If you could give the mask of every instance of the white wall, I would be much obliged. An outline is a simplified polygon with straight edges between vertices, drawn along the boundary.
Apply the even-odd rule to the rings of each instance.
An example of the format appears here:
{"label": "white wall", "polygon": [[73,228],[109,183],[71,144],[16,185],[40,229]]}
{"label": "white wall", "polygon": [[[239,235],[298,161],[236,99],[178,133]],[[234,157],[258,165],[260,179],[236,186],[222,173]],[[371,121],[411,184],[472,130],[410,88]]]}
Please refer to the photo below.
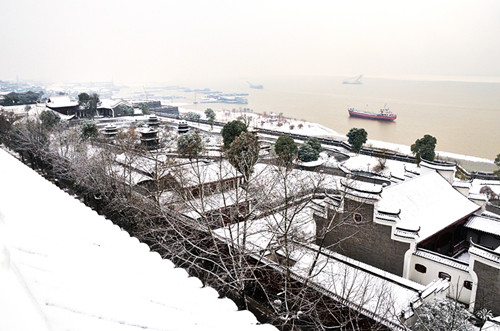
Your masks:
{"label": "white wall", "polygon": [[[439,272],[445,272],[451,276],[450,287],[448,291],[448,295],[450,298],[457,299],[457,293],[458,295],[458,301],[466,304],[470,304],[471,291],[463,287],[464,281],[472,281],[472,279],[468,272],[464,271],[433,261],[418,256],[412,255],[409,273],[409,279],[418,283],[425,285],[429,284],[432,280],[440,278],[438,276]],[[415,264],[419,264],[424,265],[427,269],[426,273],[421,273],[415,270]]]}

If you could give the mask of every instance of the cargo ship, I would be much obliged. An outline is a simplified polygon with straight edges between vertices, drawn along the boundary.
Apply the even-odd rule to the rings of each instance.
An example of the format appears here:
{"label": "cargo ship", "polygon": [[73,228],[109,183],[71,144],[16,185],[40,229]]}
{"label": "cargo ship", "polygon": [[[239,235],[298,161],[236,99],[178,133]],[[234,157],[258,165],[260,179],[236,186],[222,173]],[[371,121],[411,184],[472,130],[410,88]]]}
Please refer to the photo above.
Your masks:
{"label": "cargo ship", "polygon": [[380,109],[379,113],[368,112],[366,111],[361,111],[353,108],[349,108],[348,110],[350,117],[354,117],[375,120],[388,121],[392,121],[396,120],[397,116],[396,114],[392,113],[387,107]]}
{"label": "cargo ship", "polygon": [[251,83],[248,80],[247,83],[248,83],[250,88],[255,89],[263,89],[263,85],[259,84],[255,84],[255,85]]}
{"label": "cargo ship", "polygon": [[362,80],[363,75],[361,75],[353,79],[349,80],[345,80],[341,83],[343,84],[347,84],[358,85],[362,84],[361,78]]}

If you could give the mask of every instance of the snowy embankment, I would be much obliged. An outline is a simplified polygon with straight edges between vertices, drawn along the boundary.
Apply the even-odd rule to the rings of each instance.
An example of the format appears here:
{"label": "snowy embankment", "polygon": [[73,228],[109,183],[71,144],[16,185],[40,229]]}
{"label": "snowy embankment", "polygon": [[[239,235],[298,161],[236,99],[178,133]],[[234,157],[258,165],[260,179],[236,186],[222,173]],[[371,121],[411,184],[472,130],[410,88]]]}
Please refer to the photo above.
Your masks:
{"label": "snowy embankment", "polygon": [[[285,124],[278,126],[278,121],[270,120],[269,116],[265,116],[261,114],[253,113],[229,112],[231,111],[214,110],[216,113],[216,121],[230,121],[235,120],[241,116],[245,116],[250,119],[250,126],[289,133],[294,133],[304,135],[320,137],[329,137],[341,140],[347,140],[346,136],[317,123],[313,123],[304,121],[287,118],[282,119]],[[367,147],[371,147],[391,150],[403,154],[412,155],[410,146],[399,144],[369,139],[365,145]],[[489,159],[441,151],[436,151],[437,157],[460,161],[465,161],[477,163],[482,163],[493,166],[493,161]],[[179,108],[181,113],[194,112],[200,114],[204,119],[205,116],[203,111],[186,108]],[[214,128],[214,131],[218,129]]]}

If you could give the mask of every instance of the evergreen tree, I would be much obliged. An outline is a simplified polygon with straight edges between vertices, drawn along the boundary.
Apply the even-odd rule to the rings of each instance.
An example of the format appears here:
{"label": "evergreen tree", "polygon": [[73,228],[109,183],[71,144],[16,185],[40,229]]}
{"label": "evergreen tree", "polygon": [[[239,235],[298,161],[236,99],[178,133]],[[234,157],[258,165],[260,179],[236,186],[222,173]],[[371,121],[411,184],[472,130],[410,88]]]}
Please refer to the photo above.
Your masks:
{"label": "evergreen tree", "polygon": [[96,123],[92,121],[85,121],[81,124],[80,129],[80,136],[82,140],[94,139],[98,136],[99,132]]}
{"label": "evergreen tree", "polygon": [[464,307],[464,306],[455,301],[444,299],[435,299],[425,303],[416,310],[416,322],[413,330],[418,331],[436,330],[437,331],[461,331],[474,330],[473,325],[468,321],[473,316]]}
{"label": "evergreen tree", "polygon": [[415,156],[418,164],[422,159],[430,161],[433,161],[435,157],[435,147],[437,142],[436,138],[430,135],[426,134],[423,138],[417,139],[415,143],[411,145],[411,151]]}
{"label": "evergreen tree", "polygon": [[280,163],[286,167],[288,167],[292,165],[294,161],[298,154],[298,149],[297,145],[294,140],[294,139],[288,136],[280,136],[277,140],[274,146],[274,151],[277,156]]}
{"label": "evergreen tree", "polygon": [[94,93],[90,95],[89,94],[84,92],[79,94],[78,97],[79,108],[85,118],[86,117],[92,118],[96,115],[97,109],[97,107],[100,102],[100,100],[98,94]]}
{"label": "evergreen tree", "polygon": [[235,138],[239,136],[242,132],[247,132],[247,127],[243,122],[236,120],[224,124],[221,134],[223,138],[224,146],[225,149],[228,149]]}
{"label": "evergreen tree", "polygon": [[190,132],[186,133],[179,136],[177,142],[177,150],[179,155],[185,157],[189,158],[190,160],[198,158],[202,152],[204,147],[202,139],[199,134],[195,130]]}
{"label": "evergreen tree", "polygon": [[367,141],[367,132],[362,128],[352,128],[347,134],[349,144],[351,145],[352,149],[355,153],[359,153],[363,144]]}
{"label": "evergreen tree", "polygon": [[259,155],[260,147],[257,136],[253,133],[249,132],[243,132],[238,136],[234,139],[226,153],[229,162],[244,176],[245,180],[248,180],[258,159]]}

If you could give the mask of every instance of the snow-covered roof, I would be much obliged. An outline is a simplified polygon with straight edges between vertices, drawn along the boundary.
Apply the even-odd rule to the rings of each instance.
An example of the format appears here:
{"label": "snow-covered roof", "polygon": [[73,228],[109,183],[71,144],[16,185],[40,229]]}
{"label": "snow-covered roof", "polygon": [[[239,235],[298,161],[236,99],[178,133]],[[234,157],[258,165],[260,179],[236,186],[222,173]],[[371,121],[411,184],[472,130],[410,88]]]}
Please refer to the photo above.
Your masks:
{"label": "snow-covered roof", "polygon": [[48,107],[53,108],[74,107],[78,105],[78,101],[71,101],[68,95],[62,95],[60,96],[51,96],[48,100],[46,104]]}
{"label": "snow-covered roof", "polygon": [[470,181],[454,180],[452,184],[453,187],[464,188],[469,188],[470,190],[471,186],[472,186]]}
{"label": "snow-covered roof", "polygon": [[164,260],[156,253],[150,252],[148,247],[58,188],[18,161],[0,149],[0,158],[2,166],[0,200],[0,305],[2,312],[0,330],[193,330],[276,329],[268,325],[259,325],[255,317],[247,311],[238,311],[236,306],[230,299],[218,299],[218,293],[210,287],[203,287],[199,279],[188,276],[185,270],[176,267],[168,260]]}
{"label": "snow-covered roof", "polygon": [[469,270],[468,262],[450,257],[434,252],[423,249],[417,249],[414,253],[415,256],[417,256],[449,266],[456,269],[466,271],[468,272]]}
{"label": "snow-covered roof", "polygon": [[419,229],[416,239],[417,242],[421,242],[441,230],[467,216],[479,209],[479,206],[470,201],[456,190],[440,175],[436,171],[431,171],[409,180],[385,187],[381,195],[381,199],[377,202],[376,209],[379,211],[401,209],[399,216],[400,220],[396,225],[398,229],[414,231]]}
{"label": "snow-covered roof", "polygon": [[175,159],[169,158],[165,155],[156,155],[152,157],[146,157],[133,154],[127,154],[121,153],[116,155],[116,161],[124,165],[129,165],[133,168],[141,172],[148,174],[152,176],[156,173],[159,176],[163,174],[166,174],[169,168],[177,166],[181,162],[187,162],[183,159]]}
{"label": "snow-covered roof", "polygon": [[[295,263],[291,268],[292,275],[300,280],[307,279],[312,286],[321,292],[369,316],[373,316],[377,320],[386,325],[397,328],[400,324],[399,317],[403,311],[408,311],[409,304],[419,298],[418,293],[428,292],[423,298],[431,293],[439,292],[447,289],[447,284],[441,284],[433,283],[427,287],[386,272],[371,266],[322,248],[318,255],[319,246],[312,244],[300,244],[295,242],[289,246],[290,258]],[[253,253],[266,256],[274,249],[278,254],[283,250],[278,241],[280,231],[272,230],[275,221],[279,223],[280,215],[272,219],[268,217],[245,223],[234,224],[214,231],[228,242],[241,243],[244,235],[246,249]]]}
{"label": "snow-covered roof", "polygon": [[473,216],[463,225],[467,228],[480,231],[498,236],[500,236],[500,219],[481,215],[482,216]]}
{"label": "snow-covered roof", "polygon": [[487,201],[488,199],[486,195],[487,194],[477,193],[473,193],[469,192],[468,197],[469,199],[474,200],[483,201]]}
{"label": "snow-covered roof", "polygon": [[125,101],[120,99],[120,100],[107,99],[103,99],[101,100],[100,101],[100,105],[96,108],[101,109],[112,109],[119,105],[119,104],[124,103],[128,105],[129,104]]}
{"label": "snow-covered roof", "polygon": [[199,198],[183,201],[185,208],[181,212],[183,215],[193,219],[197,219],[201,217],[203,213],[208,213],[212,211],[227,207],[231,207],[244,202],[246,197],[245,192],[241,187],[236,190],[230,190],[222,192],[217,194],[205,195],[203,199]]}
{"label": "snow-covered roof", "polygon": [[491,320],[486,321],[484,325],[482,326],[481,330],[484,331],[500,331],[500,316],[497,316],[497,317]]}
{"label": "snow-covered roof", "polygon": [[261,188],[264,198],[268,200],[283,199],[285,194],[284,180],[286,176],[286,188],[288,196],[299,195],[307,193],[329,191],[337,191],[342,189],[340,182],[342,177],[321,173],[303,170],[294,169],[286,173],[283,168],[273,165],[259,163],[254,166],[254,173],[250,180],[250,185]]}
{"label": "snow-covered roof", "polygon": [[500,251],[498,248],[495,250],[491,250],[475,243],[471,242],[471,246],[469,249],[469,253],[472,255],[483,258],[492,262],[496,263],[500,265]]}
{"label": "snow-covered roof", "polygon": [[153,178],[144,174],[119,164],[113,164],[110,169],[117,178],[121,179],[124,183],[129,184],[133,186],[145,181],[153,180]]}

